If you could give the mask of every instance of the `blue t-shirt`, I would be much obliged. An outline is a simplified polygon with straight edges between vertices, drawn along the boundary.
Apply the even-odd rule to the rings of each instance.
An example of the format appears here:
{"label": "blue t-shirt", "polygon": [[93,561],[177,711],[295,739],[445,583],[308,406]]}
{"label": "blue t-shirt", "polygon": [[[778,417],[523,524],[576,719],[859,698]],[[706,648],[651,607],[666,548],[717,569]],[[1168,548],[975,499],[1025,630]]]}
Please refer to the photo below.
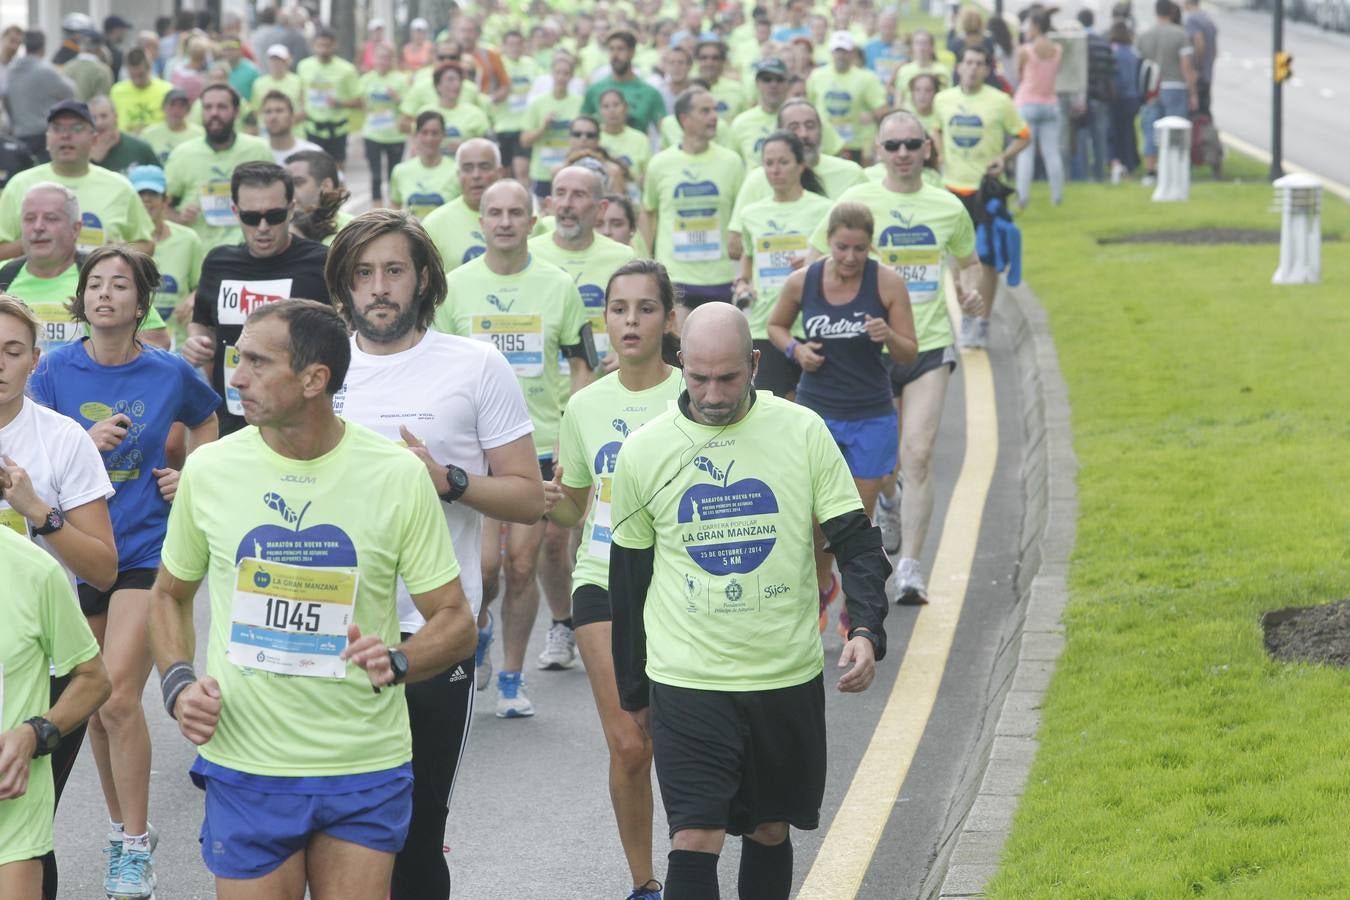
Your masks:
{"label": "blue t-shirt", "polygon": [[157,567],[170,506],[162,497],[153,470],[166,467],[165,445],[171,426],[178,421],[195,428],[214,414],[222,399],[181,357],[146,345],[133,361],[116,367],[97,364],[85,349],[86,338],[43,354],[29,385],[30,395],[38,402],[74,419],[85,429],[120,412],[133,421],[121,445],[101,455],[115,492],[109,506],[120,570]]}

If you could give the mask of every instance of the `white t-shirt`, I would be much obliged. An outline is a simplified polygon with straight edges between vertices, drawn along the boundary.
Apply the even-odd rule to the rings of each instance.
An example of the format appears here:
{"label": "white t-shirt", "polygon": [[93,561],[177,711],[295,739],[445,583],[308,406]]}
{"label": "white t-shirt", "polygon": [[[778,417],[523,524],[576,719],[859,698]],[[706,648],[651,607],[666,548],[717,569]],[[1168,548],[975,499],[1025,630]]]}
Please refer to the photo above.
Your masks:
{"label": "white t-shirt", "polygon": [[279,150],[269,145],[277,165],[284,167],[286,159],[293,154],[303,151],[313,151],[324,152],[320,146],[312,142],[302,139],[297,138],[293,147],[283,150]]}
{"label": "white t-shirt", "polygon": [[[505,357],[491,344],[430,330],[413,349],[384,356],[363,353],[352,338],[352,359],[344,385],[334,398],[334,410],[343,418],[363,425],[401,444],[400,425],[424,443],[434,461],[461,467],[471,476],[488,474],[486,451],[532,434],[533,428],[518,381]],[[462,503],[442,504],[455,553],[461,569],[461,585],[476,617],[482,602],[481,567],[482,515]],[[401,631],[415,633],[425,623],[400,579],[398,593]]]}
{"label": "white t-shirt", "polygon": [[[64,511],[74,509],[101,498],[110,500],[114,494],[102,457],[85,430],[71,418],[25,398],[18,415],[7,425],[0,429],[0,459],[7,456],[27,471],[37,497]],[[31,537],[31,526],[4,500],[0,499],[0,526],[24,531]],[[36,542],[55,557],[45,538],[37,537]]]}

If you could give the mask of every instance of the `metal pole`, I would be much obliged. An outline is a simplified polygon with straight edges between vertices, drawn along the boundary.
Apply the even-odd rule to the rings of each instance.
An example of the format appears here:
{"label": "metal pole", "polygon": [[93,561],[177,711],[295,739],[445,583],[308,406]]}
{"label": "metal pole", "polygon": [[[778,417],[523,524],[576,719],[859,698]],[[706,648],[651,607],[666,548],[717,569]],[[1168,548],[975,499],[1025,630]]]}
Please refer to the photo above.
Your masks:
{"label": "metal pole", "polygon": [[1282,161],[1282,92],[1283,84],[1274,71],[1277,57],[1283,50],[1283,34],[1284,0],[1274,0],[1272,33],[1273,39],[1272,64],[1272,127],[1270,179],[1273,181],[1283,176]]}

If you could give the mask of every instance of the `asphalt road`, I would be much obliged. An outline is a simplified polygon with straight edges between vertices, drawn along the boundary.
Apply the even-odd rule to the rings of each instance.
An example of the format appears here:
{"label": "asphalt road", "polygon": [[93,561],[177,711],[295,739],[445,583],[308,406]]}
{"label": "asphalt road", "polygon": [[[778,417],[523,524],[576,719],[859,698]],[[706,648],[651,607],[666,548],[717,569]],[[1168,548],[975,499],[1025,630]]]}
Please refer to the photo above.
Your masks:
{"label": "asphalt road", "polygon": [[[530,720],[498,720],[493,716],[494,692],[478,693],[469,745],[451,807],[446,841],[456,897],[483,900],[531,895],[580,900],[627,896],[627,877],[609,803],[606,778],[606,751],[583,670],[527,673],[529,693],[539,713]],[[857,897],[904,898],[916,896],[932,862],[958,782],[968,767],[980,724],[992,660],[1010,608],[1021,510],[1018,477],[1022,455],[1018,384],[1006,335],[995,329],[991,348],[999,426],[999,453],[970,578],[971,585],[933,712]],[[186,775],[194,753],[160,706],[157,680],[153,676],[144,696],[155,753],[150,816],[162,835],[156,858],[160,900],[214,897],[211,877],[202,864],[197,840],[203,799]],[[880,665],[876,683],[862,696],[827,691],[830,760],[821,831],[793,833],[796,886],[805,878],[888,699],[902,658],[908,645],[917,610],[893,606],[887,624],[892,654]],[[84,749],[57,816],[57,850],[62,863],[62,898],[99,898],[106,814],[89,749]],[[962,368],[952,382],[934,466],[939,496],[924,563],[930,567],[965,446]],[[734,897],[739,843],[729,839],[720,865],[724,896]],[[663,876],[668,843],[658,796],[655,849],[657,876]],[[367,201],[363,162],[352,161],[353,210]],[[832,626],[823,639],[828,686],[841,643]],[[197,598],[198,649],[204,653],[208,604],[204,595]],[[527,661],[541,649],[546,621],[541,617]]]}

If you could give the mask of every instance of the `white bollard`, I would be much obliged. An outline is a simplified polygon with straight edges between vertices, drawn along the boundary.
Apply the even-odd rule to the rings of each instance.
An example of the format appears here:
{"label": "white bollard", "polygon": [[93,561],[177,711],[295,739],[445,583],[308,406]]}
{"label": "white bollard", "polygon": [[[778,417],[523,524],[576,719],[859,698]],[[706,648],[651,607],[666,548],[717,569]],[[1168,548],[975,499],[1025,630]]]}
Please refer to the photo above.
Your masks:
{"label": "white bollard", "polygon": [[1153,202],[1183,202],[1188,199],[1190,178],[1191,122],[1183,117],[1169,116],[1158,120],[1154,125],[1156,144],[1159,152],[1155,191],[1152,196]]}
{"label": "white bollard", "polygon": [[1293,284],[1316,283],[1320,281],[1320,211],[1323,186],[1317,178],[1302,174],[1291,174],[1277,179],[1273,184],[1282,215],[1279,266],[1272,279],[1273,284]]}

